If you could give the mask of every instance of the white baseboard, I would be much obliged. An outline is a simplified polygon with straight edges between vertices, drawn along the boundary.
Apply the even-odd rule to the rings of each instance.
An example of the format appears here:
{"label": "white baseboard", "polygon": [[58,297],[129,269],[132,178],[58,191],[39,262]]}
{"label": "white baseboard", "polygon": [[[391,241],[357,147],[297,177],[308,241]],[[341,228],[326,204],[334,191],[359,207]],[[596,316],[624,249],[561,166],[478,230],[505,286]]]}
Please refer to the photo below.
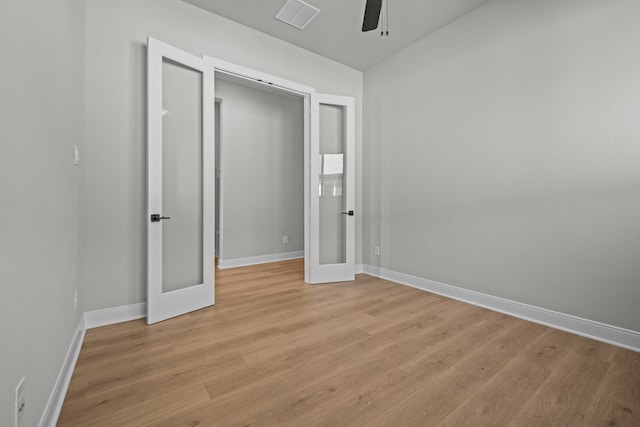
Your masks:
{"label": "white baseboard", "polygon": [[355,274],[359,274],[364,273],[364,265],[362,264],[356,264],[355,267]]}
{"label": "white baseboard", "polygon": [[83,314],[80,318],[61,368],[38,425],[40,427],[55,427],[57,423],[72,376],[83,342],[86,329],[85,326],[85,318]]}
{"label": "white baseboard", "polygon": [[119,323],[146,317],[146,303],[139,303],[130,305],[86,312],[81,316],[61,369],[39,423],[38,427],[55,427],[57,423],[78,357],[81,349],[85,334],[87,329]]}
{"label": "white baseboard", "polygon": [[138,303],[125,306],[115,307],[112,308],[85,312],[85,321],[86,329],[88,329],[120,323],[138,319],[146,317],[147,309],[147,303]]}
{"label": "white baseboard", "polygon": [[219,259],[218,262],[218,268],[223,269],[245,266],[267,263],[287,260],[291,259],[304,258],[304,251],[296,251],[292,252],[274,254],[251,257],[230,259],[225,260]]}
{"label": "white baseboard", "polygon": [[574,316],[493,296],[414,276],[364,264],[364,273],[433,293],[520,318],[554,328],[635,351],[640,353],[640,332],[630,330]]}

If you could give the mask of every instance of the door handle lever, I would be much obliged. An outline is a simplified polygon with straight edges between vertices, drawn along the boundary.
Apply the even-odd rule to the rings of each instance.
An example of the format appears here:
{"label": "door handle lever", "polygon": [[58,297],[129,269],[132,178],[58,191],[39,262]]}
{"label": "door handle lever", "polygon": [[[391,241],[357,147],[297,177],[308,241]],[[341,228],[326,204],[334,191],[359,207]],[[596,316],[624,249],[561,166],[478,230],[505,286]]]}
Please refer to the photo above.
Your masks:
{"label": "door handle lever", "polygon": [[168,219],[172,219],[169,217],[161,216],[158,214],[151,214],[151,222],[160,222],[161,220]]}
{"label": "door handle lever", "polygon": [[351,210],[347,212],[342,212],[341,214],[345,215],[354,216],[354,212],[355,211]]}

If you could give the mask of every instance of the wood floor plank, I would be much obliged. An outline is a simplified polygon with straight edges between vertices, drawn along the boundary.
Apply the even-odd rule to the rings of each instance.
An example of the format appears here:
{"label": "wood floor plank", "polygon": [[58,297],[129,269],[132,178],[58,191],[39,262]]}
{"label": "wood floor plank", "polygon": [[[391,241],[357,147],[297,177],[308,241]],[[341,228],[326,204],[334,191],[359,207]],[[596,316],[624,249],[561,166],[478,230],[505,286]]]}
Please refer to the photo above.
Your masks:
{"label": "wood floor plank", "polygon": [[590,390],[596,388],[606,373],[609,367],[609,363],[593,358],[579,354],[575,354],[571,351],[564,354],[554,367],[552,372],[533,397],[523,408],[513,421],[513,425],[524,426],[528,425],[553,426],[581,426],[587,424],[586,413],[590,404],[590,399],[586,398]]}
{"label": "wood floor plank", "polygon": [[543,326],[522,320],[511,318],[510,327],[506,327],[497,334],[494,338],[490,339],[473,353],[471,357],[466,358],[456,365],[457,369],[466,372],[479,379],[486,380],[494,376],[518,355],[523,353],[530,347],[537,337],[544,332],[547,328]]}
{"label": "wood floor plank", "polygon": [[[387,408],[385,416],[370,425],[375,426],[398,426],[415,427],[440,425],[443,419],[476,393],[483,381],[465,372],[453,368],[442,372],[427,380],[422,382],[422,387],[416,392],[406,395],[404,400],[395,405],[391,405]],[[483,424],[492,427],[495,424]],[[484,425],[478,422],[478,426]]]}
{"label": "wood floor plank", "polygon": [[[406,384],[418,382],[396,367],[418,354],[422,347],[421,343],[409,339],[401,342],[387,342],[385,346],[367,346],[366,358],[353,358],[353,348],[335,349],[325,359],[328,369],[309,378],[302,378],[303,382],[289,384],[289,388],[294,390],[296,399],[284,408],[277,408],[274,413],[277,419],[284,424],[314,425],[319,419],[326,420],[325,413],[328,405],[334,412],[341,408],[343,413],[347,413],[364,403],[365,396],[369,396],[369,401],[374,398],[376,389],[389,387],[391,383],[402,382]],[[374,340],[374,337],[362,341]]]}
{"label": "wood floor plank", "polygon": [[[184,369],[166,372],[144,381],[133,383],[123,389],[114,389],[83,399],[73,399],[68,396],[65,405],[66,411],[73,413],[76,419],[90,420],[94,416],[101,418],[110,417],[123,411],[124,408],[137,405],[143,407],[154,401],[161,400],[167,392],[183,390],[185,394],[192,393],[191,388],[195,384],[200,384],[207,379],[212,379],[221,371],[234,368],[245,363],[238,354],[229,353],[221,355],[198,355],[200,363],[194,364],[185,359]],[[192,406],[188,405],[185,407],[193,410]]]}
{"label": "wood floor plank", "polygon": [[[344,425],[346,421],[351,425],[367,425],[390,401],[385,399],[388,392],[399,391],[406,393],[419,389],[420,382],[398,369],[381,369],[372,374],[376,368],[374,362],[368,362],[321,383],[316,383],[314,387],[307,388],[296,392],[295,399],[288,406],[276,408],[275,415],[277,420],[284,426],[334,426]],[[326,411],[327,407],[331,407],[331,411]]]}
{"label": "wood floor plank", "polygon": [[440,372],[451,368],[464,359],[473,357],[480,346],[495,336],[495,335],[503,326],[490,322],[482,321],[469,327],[465,330],[438,346],[423,350],[423,356],[416,358],[401,366],[401,369],[419,379],[424,380]]}
{"label": "wood floor plank", "polygon": [[549,368],[530,363],[518,358],[514,358],[501,370],[479,387],[473,395],[452,412],[443,420],[442,425],[451,426],[473,426],[482,425],[505,426],[510,424],[512,420],[521,409],[535,394],[552,372]]}
{"label": "wood floor plank", "polygon": [[216,271],[216,305],[150,326],[142,320],[88,330],[59,419],[58,426],[192,426],[532,426],[563,425],[598,426],[640,426],[640,354],[359,273],[354,282],[314,285],[304,284],[303,261],[296,260]]}
{"label": "wood floor plank", "polygon": [[[280,347],[272,349],[271,353],[264,354],[260,359],[253,358],[249,364],[249,369],[237,371],[232,371],[225,375],[205,384],[212,398],[246,387],[268,378],[285,373],[295,378],[301,366],[305,367],[305,362],[325,353],[332,345],[341,346],[353,341],[363,338],[367,334],[355,328],[346,327],[335,331],[330,335],[326,335],[321,339],[312,342],[300,343],[296,346],[287,347],[285,352]],[[305,373],[310,370],[303,368]],[[324,352],[318,348],[325,348]]]}
{"label": "wood floor plank", "polygon": [[524,358],[533,363],[543,366],[549,366],[553,365],[555,361],[559,359],[575,345],[579,337],[558,330],[547,328],[536,340],[524,355]]}
{"label": "wood floor plank", "polygon": [[640,354],[624,349],[617,349],[616,353],[606,374],[595,391],[591,404],[587,413],[587,420],[597,419],[601,421],[600,425],[615,426],[640,426]]}
{"label": "wood floor plank", "polygon": [[80,427],[93,426],[137,426],[154,425],[167,418],[174,412],[182,409],[189,410],[208,404],[209,398],[205,388],[200,382],[196,382],[186,388],[173,389],[169,388],[164,390],[160,397],[148,398],[144,395],[139,395],[133,399],[128,399],[124,396],[120,397],[120,405],[103,409],[104,404],[110,402],[109,397],[97,400],[89,399],[84,406],[79,401],[72,405],[64,404],[57,426],[76,426]]}

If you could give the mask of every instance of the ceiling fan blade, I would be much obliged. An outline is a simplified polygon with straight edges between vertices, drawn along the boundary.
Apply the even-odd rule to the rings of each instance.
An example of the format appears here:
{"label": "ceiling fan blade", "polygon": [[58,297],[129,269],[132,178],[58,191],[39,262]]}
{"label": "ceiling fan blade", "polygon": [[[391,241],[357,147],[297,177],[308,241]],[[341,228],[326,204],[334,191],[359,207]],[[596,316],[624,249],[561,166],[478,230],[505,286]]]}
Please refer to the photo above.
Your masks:
{"label": "ceiling fan blade", "polygon": [[378,26],[382,4],[382,0],[367,0],[366,3],[363,22],[362,32],[370,31],[376,29]]}

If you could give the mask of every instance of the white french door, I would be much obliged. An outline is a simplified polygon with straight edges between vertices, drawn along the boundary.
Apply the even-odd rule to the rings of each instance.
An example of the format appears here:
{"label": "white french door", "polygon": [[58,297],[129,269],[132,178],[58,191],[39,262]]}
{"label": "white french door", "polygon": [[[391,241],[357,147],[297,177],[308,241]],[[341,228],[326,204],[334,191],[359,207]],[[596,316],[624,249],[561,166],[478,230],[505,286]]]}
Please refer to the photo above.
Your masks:
{"label": "white french door", "polygon": [[203,59],[152,38],[148,38],[148,246],[147,323],[151,324],[214,304],[214,155],[215,100],[214,93],[214,71],[206,66]]}
{"label": "white french door", "polygon": [[355,134],[354,99],[350,97],[312,93],[311,98],[310,189],[310,229],[309,282],[313,284],[354,280],[355,276],[355,154]]}

